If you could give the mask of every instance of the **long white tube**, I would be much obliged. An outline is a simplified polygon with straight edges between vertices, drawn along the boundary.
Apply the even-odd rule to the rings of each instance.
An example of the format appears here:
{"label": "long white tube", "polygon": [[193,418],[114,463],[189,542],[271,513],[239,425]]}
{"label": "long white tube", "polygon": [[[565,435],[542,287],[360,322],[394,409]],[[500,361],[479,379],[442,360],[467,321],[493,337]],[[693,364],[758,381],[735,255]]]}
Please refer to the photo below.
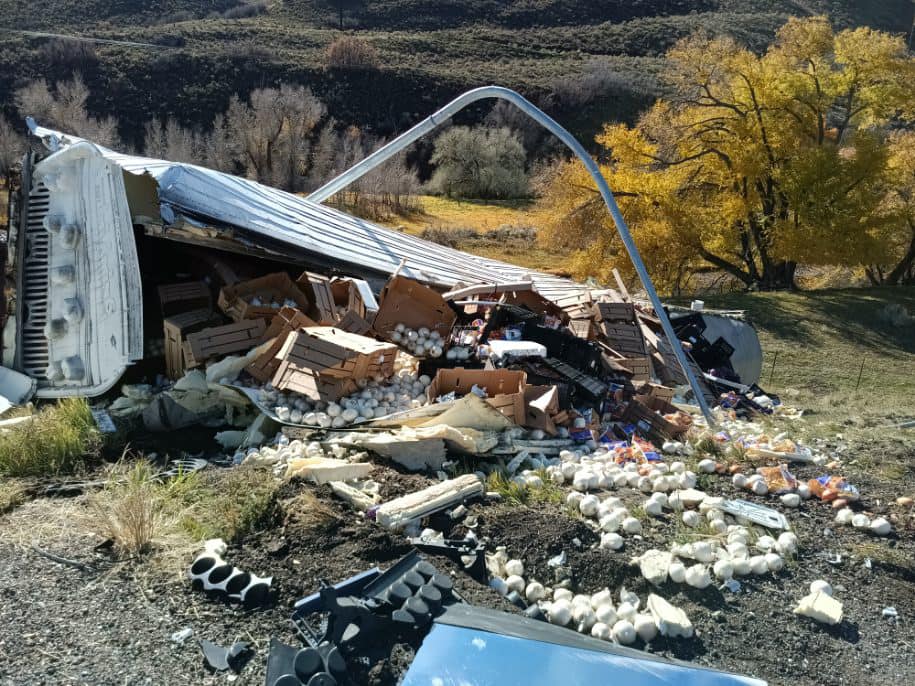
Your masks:
{"label": "long white tube", "polygon": [[413,127],[307,196],[309,200],[321,203],[436,128],[466,106],[481,99],[493,98],[505,100],[512,103],[562,141],[581,161],[595,182],[660,321],[663,329],[695,395],[696,401],[710,426],[715,426],[714,418],[666,313],[610,188],[595,162],[579,142],[571,134],[548,115],[518,93],[510,89],[496,86],[485,86],[465,92]]}

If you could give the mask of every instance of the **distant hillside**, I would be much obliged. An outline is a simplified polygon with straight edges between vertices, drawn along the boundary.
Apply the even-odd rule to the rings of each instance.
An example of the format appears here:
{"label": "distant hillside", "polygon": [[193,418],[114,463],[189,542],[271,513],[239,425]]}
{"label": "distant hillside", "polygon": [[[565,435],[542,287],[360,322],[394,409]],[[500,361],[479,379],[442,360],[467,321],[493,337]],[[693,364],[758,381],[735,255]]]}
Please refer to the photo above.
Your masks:
{"label": "distant hillside", "polygon": [[[343,16],[344,28],[374,46],[380,58],[380,70],[326,70],[325,47],[340,34],[335,0],[147,0],[0,0],[0,27],[14,31],[0,33],[0,107],[13,115],[11,92],[31,78],[63,79],[78,69],[94,92],[89,107],[97,114],[114,114],[122,121],[122,136],[138,141],[143,122],[154,116],[173,115],[186,124],[208,125],[233,94],[285,81],[309,84],[342,124],[359,124],[386,135],[402,129],[462,90],[491,82],[509,86],[546,105],[554,115],[588,141],[600,123],[609,118],[631,120],[659,94],[655,77],[667,50],[677,40],[697,30],[732,35],[754,49],[762,49],[789,15],[828,13],[838,26],[868,25],[901,34],[911,28],[913,5],[910,0],[419,0],[349,0]],[[16,33],[22,29],[153,44],[157,47],[61,45],[59,40]],[[480,117],[485,109],[479,107],[467,116]]]}

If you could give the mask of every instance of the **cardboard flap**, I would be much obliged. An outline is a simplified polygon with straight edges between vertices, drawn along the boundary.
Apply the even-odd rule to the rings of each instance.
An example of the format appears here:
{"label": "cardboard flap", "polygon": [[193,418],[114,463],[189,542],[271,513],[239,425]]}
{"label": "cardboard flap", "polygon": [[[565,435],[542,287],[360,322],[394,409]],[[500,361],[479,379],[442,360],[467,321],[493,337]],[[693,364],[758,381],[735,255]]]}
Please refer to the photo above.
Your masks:
{"label": "cardboard flap", "polygon": [[456,320],[456,315],[445,300],[438,292],[411,279],[396,275],[387,283],[382,291],[377,313],[373,322],[373,329],[384,338],[388,338],[397,324],[401,323],[410,328],[417,329],[424,327],[437,331],[445,337],[449,334]]}

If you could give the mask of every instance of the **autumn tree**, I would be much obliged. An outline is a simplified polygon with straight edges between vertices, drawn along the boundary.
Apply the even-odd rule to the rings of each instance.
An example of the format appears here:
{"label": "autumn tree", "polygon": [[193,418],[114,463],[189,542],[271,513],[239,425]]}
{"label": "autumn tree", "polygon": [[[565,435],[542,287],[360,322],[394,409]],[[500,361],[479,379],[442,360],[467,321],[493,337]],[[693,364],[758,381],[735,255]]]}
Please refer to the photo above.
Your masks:
{"label": "autumn tree", "polygon": [[876,285],[915,284],[915,131],[897,131],[889,139],[888,171],[886,188],[883,199],[884,220],[880,226],[881,236],[886,252],[884,262],[867,265],[865,272],[871,282]]}
{"label": "autumn tree", "polygon": [[4,116],[0,114],[0,179],[6,176],[9,171],[19,160],[25,151],[26,145],[24,137],[17,132],[9,120]]}
{"label": "autumn tree", "polygon": [[[697,36],[681,41],[668,55],[665,77],[672,96],[657,102],[634,127],[608,124],[596,139],[606,152],[603,168],[645,259],[659,280],[670,286],[686,273],[704,267],[723,271],[749,288],[792,288],[797,263],[873,265],[887,259],[885,232],[888,219],[884,196],[890,157],[890,127],[915,118],[915,96],[911,87],[915,66],[902,39],[866,27],[834,33],[825,17],[788,20],[766,53],[758,56],[729,39]],[[630,267],[595,188],[581,166],[570,162],[559,167],[545,194],[554,216],[547,238],[580,247],[576,271],[601,275],[613,266]]]}

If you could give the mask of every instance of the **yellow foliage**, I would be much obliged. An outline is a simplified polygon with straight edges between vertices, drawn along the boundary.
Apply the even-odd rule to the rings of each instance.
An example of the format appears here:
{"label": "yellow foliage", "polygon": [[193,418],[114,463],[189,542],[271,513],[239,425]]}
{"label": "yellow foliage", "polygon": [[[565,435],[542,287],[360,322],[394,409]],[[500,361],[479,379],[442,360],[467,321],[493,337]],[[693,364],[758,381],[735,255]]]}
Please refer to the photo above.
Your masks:
{"label": "yellow foliage", "polygon": [[[901,117],[915,117],[915,96],[910,86],[915,76],[915,59],[908,56],[903,39],[866,28],[834,33],[825,17],[788,20],[767,52],[759,57],[731,40],[695,36],[679,42],[669,53],[664,77],[674,93],[670,99],[659,101],[632,127],[609,123],[595,139],[606,152],[603,170],[655,279],[670,288],[687,270],[710,265],[731,274],[749,286],[775,287],[792,285],[795,263],[862,265],[886,261],[896,254],[886,239],[887,226],[897,219],[887,212],[890,146],[887,129]],[[545,194],[550,225],[544,238],[579,248],[576,272],[602,277],[614,266],[628,272],[629,261],[621,250],[616,233],[591,180],[578,164],[560,164]],[[898,139],[896,147],[912,146],[914,141]]]}

